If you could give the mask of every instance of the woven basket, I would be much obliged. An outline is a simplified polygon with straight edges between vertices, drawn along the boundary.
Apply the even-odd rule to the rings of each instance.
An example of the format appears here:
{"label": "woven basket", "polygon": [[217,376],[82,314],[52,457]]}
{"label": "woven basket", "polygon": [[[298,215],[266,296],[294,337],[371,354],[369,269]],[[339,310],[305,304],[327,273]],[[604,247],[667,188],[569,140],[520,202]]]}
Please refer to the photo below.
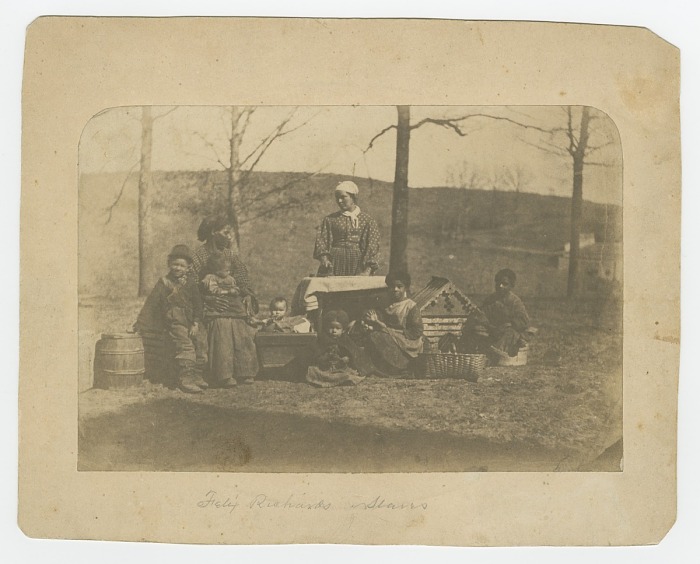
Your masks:
{"label": "woven basket", "polygon": [[420,363],[424,377],[431,379],[455,378],[476,381],[487,364],[487,359],[486,355],[480,354],[466,354],[434,352],[428,352],[419,354],[420,359]]}

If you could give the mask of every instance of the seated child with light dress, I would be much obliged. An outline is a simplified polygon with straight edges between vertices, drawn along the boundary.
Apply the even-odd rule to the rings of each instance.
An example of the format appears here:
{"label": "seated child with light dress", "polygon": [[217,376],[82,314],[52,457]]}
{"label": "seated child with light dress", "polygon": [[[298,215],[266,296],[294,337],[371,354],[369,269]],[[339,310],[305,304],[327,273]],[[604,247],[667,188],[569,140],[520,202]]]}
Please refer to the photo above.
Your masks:
{"label": "seated child with light dress", "polygon": [[276,297],[271,302],[269,307],[270,313],[269,318],[261,320],[257,322],[261,327],[261,332],[288,333],[309,333],[311,328],[309,320],[304,316],[287,316],[288,308],[288,303],[285,297]]}
{"label": "seated child with light dress", "polygon": [[361,382],[365,377],[358,372],[358,355],[361,351],[346,334],[346,330],[349,324],[349,318],[346,312],[342,310],[332,310],[324,314],[322,320],[322,330],[319,336],[314,356],[307,370],[306,381],[318,387],[331,387],[345,385],[353,385]]}

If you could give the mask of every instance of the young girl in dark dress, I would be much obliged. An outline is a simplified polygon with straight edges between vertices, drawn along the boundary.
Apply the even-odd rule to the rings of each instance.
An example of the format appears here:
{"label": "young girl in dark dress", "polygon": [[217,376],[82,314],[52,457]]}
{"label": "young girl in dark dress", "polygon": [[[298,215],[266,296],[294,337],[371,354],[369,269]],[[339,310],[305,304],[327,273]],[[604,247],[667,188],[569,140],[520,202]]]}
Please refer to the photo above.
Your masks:
{"label": "young girl in dark dress", "polygon": [[346,332],[349,322],[348,314],[342,310],[334,310],[323,314],[322,329],[313,359],[307,370],[306,381],[318,387],[331,387],[345,385],[354,385],[362,381],[365,376],[358,370],[362,370],[361,351],[349,337]]}

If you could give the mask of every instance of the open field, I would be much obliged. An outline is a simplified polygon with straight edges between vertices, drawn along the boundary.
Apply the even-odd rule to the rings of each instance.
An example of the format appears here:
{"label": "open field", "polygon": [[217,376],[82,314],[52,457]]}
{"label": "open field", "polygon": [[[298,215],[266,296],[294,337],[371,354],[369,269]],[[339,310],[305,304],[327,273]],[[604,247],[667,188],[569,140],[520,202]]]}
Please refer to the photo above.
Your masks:
{"label": "open field", "polygon": [[[409,237],[409,263],[416,291],[426,284],[432,275],[446,276],[469,294],[485,294],[492,290],[493,274],[505,265],[518,272],[517,294],[527,297],[562,297],[566,291],[566,272],[556,268],[555,256],[569,238],[570,198],[521,193],[488,191],[441,188],[421,188],[410,190]],[[137,229],[137,176],[128,177],[122,197],[107,224],[108,210],[124,180],[123,175],[82,175],[80,190],[80,252],[79,291],[81,295],[111,296],[120,299],[134,297],[138,288]],[[324,215],[335,211],[331,188],[345,176],[319,175],[295,185],[292,192],[300,200],[310,200],[315,203],[282,209],[270,218],[258,218],[243,224],[241,254],[249,268],[255,288],[263,302],[277,295],[291,295],[300,279],[316,271],[319,265],[312,257],[316,229]],[[196,229],[205,212],[196,210],[196,206],[206,206],[202,194],[204,182],[213,185],[221,182],[202,173],[156,173],[154,180],[156,196],[150,216],[154,234],[147,266],[148,276],[153,285],[165,269],[165,257],[175,243],[185,243],[196,249]],[[379,273],[387,272],[391,221],[391,184],[355,178],[360,187],[360,206],[375,218],[380,227],[383,262]],[[620,240],[621,207],[584,202],[582,230],[611,241]],[[296,176],[291,173],[258,173],[253,176],[253,191],[287,183]],[[467,218],[463,230],[446,229],[445,220],[460,215]],[[498,211],[497,225],[489,227],[494,201]]]}

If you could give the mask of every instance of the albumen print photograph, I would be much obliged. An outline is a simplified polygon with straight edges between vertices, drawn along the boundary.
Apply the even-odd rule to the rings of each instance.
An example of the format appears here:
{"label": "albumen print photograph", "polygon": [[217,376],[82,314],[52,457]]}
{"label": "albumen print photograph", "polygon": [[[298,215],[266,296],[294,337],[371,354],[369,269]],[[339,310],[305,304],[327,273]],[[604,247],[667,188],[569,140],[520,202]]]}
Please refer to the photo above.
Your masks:
{"label": "albumen print photograph", "polygon": [[78,471],[325,472],[620,472],[623,466],[622,417],[622,148],[616,126],[606,114],[589,106],[135,106],[107,108],[86,123],[79,145],[79,230]]}

